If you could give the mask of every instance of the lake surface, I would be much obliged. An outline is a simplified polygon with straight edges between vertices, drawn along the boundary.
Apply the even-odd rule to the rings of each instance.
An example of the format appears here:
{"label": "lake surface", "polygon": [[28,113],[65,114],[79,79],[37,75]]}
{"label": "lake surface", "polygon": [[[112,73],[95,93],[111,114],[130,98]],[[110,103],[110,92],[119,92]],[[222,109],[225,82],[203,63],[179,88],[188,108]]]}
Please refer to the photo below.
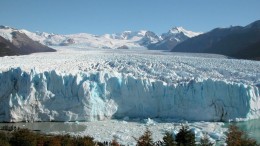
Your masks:
{"label": "lake surface", "polygon": [[250,137],[255,139],[255,141],[256,139],[259,144],[260,142],[260,119],[255,119],[257,120],[252,120],[244,122],[241,122],[237,123],[237,126],[247,133],[249,136]]}
{"label": "lake surface", "polygon": [[3,125],[13,126],[11,125],[16,126],[22,128],[27,128],[33,130],[39,130],[44,133],[49,133],[56,132],[63,133],[80,132],[84,131],[86,127],[83,125],[78,124],[74,123],[70,124],[71,123],[57,122],[36,122],[34,123],[0,123],[0,127],[5,126]]}

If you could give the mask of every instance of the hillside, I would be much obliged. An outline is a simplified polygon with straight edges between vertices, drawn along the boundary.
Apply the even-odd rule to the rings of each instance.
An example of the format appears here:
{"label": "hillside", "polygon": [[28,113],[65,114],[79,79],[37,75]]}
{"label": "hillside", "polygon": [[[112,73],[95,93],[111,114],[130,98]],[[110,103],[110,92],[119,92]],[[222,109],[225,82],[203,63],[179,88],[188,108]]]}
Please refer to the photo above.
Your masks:
{"label": "hillside", "polygon": [[25,55],[38,52],[54,52],[57,51],[40,43],[31,39],[25,34],[23,33],[8,27],[5,27],[1,26],[0,39],[0,57],[5,56],[21,55]]}
{"label": "hillside", "polygon": [[210,53],[226,55],[231,57],[243,59],[252,59],[259,60],[260,58],[260,21],[256,21],[256,22],[250,24],[244,27],[238,26],[227,28],[216,28],[209,32],[187,40],[179,44],[171,50],[173,51],[171,52],[179,52],[202,53]]}
{"label": "hillside", "polygon": [[12,43],[8,41],[4,38],[0,36],[0,57],[4,56],[8,56],[17,55],[19,54],[19,49],[12,44]]}

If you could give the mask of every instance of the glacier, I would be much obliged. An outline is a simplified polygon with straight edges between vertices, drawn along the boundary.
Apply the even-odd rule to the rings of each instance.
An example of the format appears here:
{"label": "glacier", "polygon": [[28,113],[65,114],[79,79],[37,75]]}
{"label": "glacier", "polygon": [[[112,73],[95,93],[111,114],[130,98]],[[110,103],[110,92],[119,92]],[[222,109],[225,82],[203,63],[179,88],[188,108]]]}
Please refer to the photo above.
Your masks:
{"label": "glacier", "polygon": [[260,94],[258,85],[248,85],[240,83],[230,82],[219,80],[194,78],[195,79],[179,83],[170,84],[159,80],[155,80],[147,78],[140,78],[120,73],[113,73],[102,71],[89,73],[83,71],[76,74],[66,74],[57,72],[54,70],[50,71],[38,72],[32,69],[31,71],[24,71],[20,68],[13,68],[0,72],[0,122],[7,122],[34,121],[87,121],[104,120],[114,118],[122,118],[126,117],[135,118],[163,118],[182,119],[190,121],[225,121],[239,119],[254,119],[260,117]]}
{"label": "glacier", "polygon": [[43,53],[39,53],[21,56],[12,56],[0,57],[0,122],[41,121],[97,121],[97,120],[134,118],[153,119],[157,118],[166,119],[194,121],[223,121],[256,119],[260,117],[260,65],[259,61],[228,59],[224,56],[218,55],[204,54],[171,53],[162,51],[134,50],[81,50],[65,47],[57,47],[57,52]]}

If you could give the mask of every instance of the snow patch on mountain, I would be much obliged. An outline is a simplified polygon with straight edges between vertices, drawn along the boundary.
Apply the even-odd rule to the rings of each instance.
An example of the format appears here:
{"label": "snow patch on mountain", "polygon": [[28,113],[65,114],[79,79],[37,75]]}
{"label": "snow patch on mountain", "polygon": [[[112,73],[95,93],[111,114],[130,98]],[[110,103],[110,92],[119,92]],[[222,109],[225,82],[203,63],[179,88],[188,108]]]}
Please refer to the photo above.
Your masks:
{"label": "snow patch on mountain", "polygon": [[0,26],[0,36],[1,36],[7,40],[11,42],[12,42],[12,39],[13,35],[12,37],[13,28],[12,28],[5,26]]}
{"label": "snow patch on mountain", "polygon": [[163,39],[170,37],[179,36],[177,35],[182,34],[190,38],[194,37],[203,33],[199,32],[194,32],[186,30],[182,27],[174,27],[171,29],[166,33],[162,34],[161,38],[162,36],[162,40]]}

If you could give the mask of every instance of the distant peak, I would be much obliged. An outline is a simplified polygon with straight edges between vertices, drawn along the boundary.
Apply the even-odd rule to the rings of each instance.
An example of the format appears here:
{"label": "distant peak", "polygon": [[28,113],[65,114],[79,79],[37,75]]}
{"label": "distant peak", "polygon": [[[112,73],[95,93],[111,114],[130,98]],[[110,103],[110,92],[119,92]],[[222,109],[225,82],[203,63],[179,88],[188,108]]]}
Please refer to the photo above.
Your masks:
{"label": "distant peak", "polygon": [[260,28],[260,20],[258,20],[246,26],[246,28],[252,28],[253,27]]}
{"label": "distant peak", "polygon": [[172,31],[179,31],[177,32],[187,31],[182,27],[175,27],[177,26],[173,27],[169,30]]}
{"label": "distant peak", "polygon": [[173,34],[173,36],[183,33],[185,36],[190,37],[190,38],[198,35],[202,33],[198,32],[200,33],[196,32],[189,31],[187,30],[182,27],[175,27],[177,26],[173,27],[167,32],[169,33],[163,34],[163,37],[168,36],[172,36]]}

